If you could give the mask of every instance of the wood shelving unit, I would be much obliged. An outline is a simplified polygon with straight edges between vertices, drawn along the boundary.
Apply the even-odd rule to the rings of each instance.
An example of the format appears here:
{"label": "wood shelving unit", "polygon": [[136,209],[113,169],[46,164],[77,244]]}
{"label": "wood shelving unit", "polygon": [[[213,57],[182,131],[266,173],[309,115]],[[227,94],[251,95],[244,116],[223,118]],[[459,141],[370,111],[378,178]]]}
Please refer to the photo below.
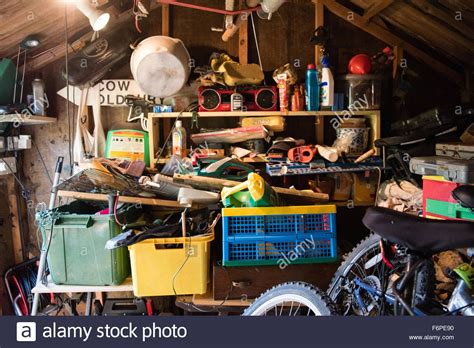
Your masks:
{"label": "wood shelving unit", "polygon": [[0,122],[18,123],[22,125],[36,125],[53,123],[57,121],[57,119],[52,117],[44,116],[29,115],[17,114],[0,114]]}
{"label": "wood shelving unit", "polygon": [[[233,118],[254,117],[276,116],[291,117],[315,117],[316,142],[320,144],[324,143],[324,123],[326,119],[338,118],[342,121],[347,114],[348,110],[343,111],[303,111],[282,113],[278,111],[256,111],[234,112],[199,112],[197,117],[216,118]],[[148,113],[149,120],[148,124],[150,155],[150,163],[155,163],[157,150],[162,145],[159,138],[159,132],[160,122],[165,119],[190,118],[194,115],[192,112],[173,112],[169,113]],[[361,111],[350,111],[352,117],[362,116],[366,118],[371,129],[369,143],[373,144],[374,140],[381,137],[380,110],[363,110]],[[250,162],[257,162],[259,161],[243,160]],[[159,163],[165,163],[160,160]]]}

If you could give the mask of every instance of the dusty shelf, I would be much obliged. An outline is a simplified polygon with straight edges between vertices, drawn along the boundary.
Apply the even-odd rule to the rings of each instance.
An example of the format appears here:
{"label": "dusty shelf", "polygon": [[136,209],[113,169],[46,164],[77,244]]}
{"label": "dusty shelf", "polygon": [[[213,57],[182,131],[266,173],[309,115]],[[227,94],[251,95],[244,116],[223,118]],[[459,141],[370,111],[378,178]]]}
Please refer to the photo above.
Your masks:
{"label": "dusty shelf", "polygon": [[[338,116],[342,117],[348,110],[343,110],[341,111],[291,111],[287,113],[283,113],[279,111],[257,111],[223,112],[198,112],[199,117],[256,117],[273,116],[296,117],[301,117],[334,116]],[[193,112],[171,112],[167,113],[149,113],[148,116],[155,118],[177,118],[178,116],[181,118],[189,118],[193,116]],[[364,110],[362,111],[354,111],[350,113],[355,116],[377,115],[381,112],[378,110]]]}
{"label": "dusty shelf", "polygon": [[21,125],[36,125],[53,123],[57,121],[57,119],[53,117],[43,116],[30,115],[14,114],[0,114],[0,123],[3,122],[8,122],[13,123],[17,122]]}

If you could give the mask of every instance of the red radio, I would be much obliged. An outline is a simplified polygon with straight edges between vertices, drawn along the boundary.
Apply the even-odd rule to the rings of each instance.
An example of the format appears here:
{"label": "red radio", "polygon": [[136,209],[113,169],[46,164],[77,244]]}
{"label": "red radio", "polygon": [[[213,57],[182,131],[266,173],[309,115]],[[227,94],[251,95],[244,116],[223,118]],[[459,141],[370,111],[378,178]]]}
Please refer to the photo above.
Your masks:
{"label": "red radio", "polygon": [[220,87],[207,87],[201,86],[198,91],[199,111],[232,111],[231,102],[231,96],[235,93],[242,95],[243,99],[242,106],[242,110],[251,111],[276,111],[278,98],[277,88],[274,86],[240,86],[231,88],[222,86]]}

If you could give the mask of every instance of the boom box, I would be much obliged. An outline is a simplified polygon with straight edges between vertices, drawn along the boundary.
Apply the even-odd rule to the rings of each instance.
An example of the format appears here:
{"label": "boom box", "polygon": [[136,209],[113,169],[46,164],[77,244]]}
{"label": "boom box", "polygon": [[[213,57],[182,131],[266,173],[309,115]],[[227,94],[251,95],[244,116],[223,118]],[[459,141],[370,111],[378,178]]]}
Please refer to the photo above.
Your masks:
{"label": "boom box", "polygon": [[231,106],[231,94],[238,93],[243,96],[243,109],[249,111],[276,111],[278,98],[277,88],[274,86],[240,86],[231,88],[227,87],[207,87],[201,86],[198,91],[199,95],[198,99],[199,103],[199,111],[232,111]]}

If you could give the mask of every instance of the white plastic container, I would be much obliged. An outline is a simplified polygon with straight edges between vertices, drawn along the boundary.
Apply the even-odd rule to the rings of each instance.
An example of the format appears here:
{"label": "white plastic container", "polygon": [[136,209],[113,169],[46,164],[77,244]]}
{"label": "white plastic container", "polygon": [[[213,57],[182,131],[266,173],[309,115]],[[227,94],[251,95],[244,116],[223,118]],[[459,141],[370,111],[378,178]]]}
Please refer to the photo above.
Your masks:
{"label": "white plastic container", "polygon": [[329,61],[326,55],[322,60],[322,64],[323,66],[322,71],[320,96],[321,100],[321,106],[326,107],[330,107],[334,105],[334,80],[333,75],[329,67]]}

